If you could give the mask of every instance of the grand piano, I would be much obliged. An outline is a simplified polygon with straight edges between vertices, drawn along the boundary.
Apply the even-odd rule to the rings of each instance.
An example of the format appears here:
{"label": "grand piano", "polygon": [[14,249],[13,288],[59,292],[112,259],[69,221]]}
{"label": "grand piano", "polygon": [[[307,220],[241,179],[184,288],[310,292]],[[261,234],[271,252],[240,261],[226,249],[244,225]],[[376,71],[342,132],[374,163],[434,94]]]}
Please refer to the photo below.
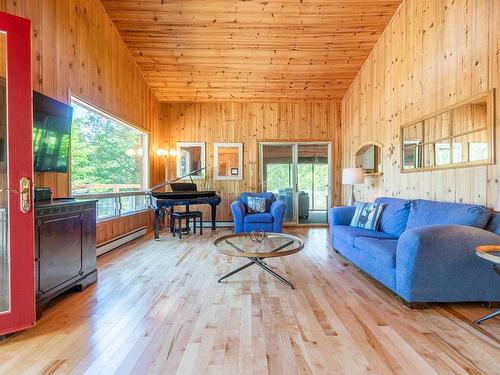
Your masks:
{"label": "grand piano", "polygon": [[[178,178],[174,180],[157,185],[147,191],[147,197],[149,205],[154,209],[154,231],[155,239],[159,239],[159,231],[160,217],[165,215],[165,208],[173,208],[176,206],[185,206],[187,211],[189,211],[189,206],[194,205],[201,205],[206,204],[211,206],[211,210],[212,230],[215,230],[217,204],[218,206],[221,201],[220,196],[214,191],[198,191],[196,186],[191,179],[191,183],[182,182],[176,183],[179,180],[191,176],[200,170],[196,170],[184,176]],[[165,186],[170,186],[172,192],[157,192],[153,191]]]}

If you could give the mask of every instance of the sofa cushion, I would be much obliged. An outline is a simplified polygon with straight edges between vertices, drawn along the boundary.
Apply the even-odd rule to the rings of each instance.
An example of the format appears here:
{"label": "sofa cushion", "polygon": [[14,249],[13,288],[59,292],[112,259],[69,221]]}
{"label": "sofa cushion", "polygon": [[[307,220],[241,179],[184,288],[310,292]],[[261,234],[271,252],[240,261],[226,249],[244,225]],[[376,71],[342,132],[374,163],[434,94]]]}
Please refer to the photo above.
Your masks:
{"label": "sofa cushion", "polygon": [[375,199],[375,203],[381,203],[385,205],[380,219],[379,230],[387,233],[395,237],[399,237],[406,227],[410,210],[411,200],[387,197],[382,197]]}
{"label": "sofa cushion", "polygon": [[371,231],[366,229],[354,227],[349,226],[335,225],[332,230],[334,238],[338,238],[351,246],[354,244],[354,239],[357,237],[383,238],[388,239],[394,239],[394,237],[386,233],[377,231]]}
{"label": "sofa cushion", "polygon": [[372,230],[377,230],[379,223],[381,214],[384,208],[384,204],[369,203],[361,202],[357,202],[355,212],[351,221],[350,226],[362,228]]}
{"label": "sofa cushion", "polygon": [[398,240],[396,239],[386,239],[363,237],[356,237],[354,240],[354,246],[360,250],[373,258],[380,263],[380,266],[395,268],[396,264],[396,255]]}
{"label": "sofa cushion", "polygon": [[496,234],[500,235],[500,214],[498,213],[493,212],[492,214],[491,212],[490,218],[486,227],[484,228],[487,230]]}
{"label": "sofa cushion", "polygon": [[424,200],[416,200],[411,202],[410,212],[406,229],[410,229],[418,227],[431,225],[450,224],[471,226],[481,228],[485,228],[490,216],[490,211],[486,207],[478,205],[454,203],[439,202]]}
{"label": "sofa cushion", "polygon": [[246,223],[271,223],[273,222],[273,218],[271,214],[269,213],[258,213],[254,214],[249,214],[245,216],[244,221]]}

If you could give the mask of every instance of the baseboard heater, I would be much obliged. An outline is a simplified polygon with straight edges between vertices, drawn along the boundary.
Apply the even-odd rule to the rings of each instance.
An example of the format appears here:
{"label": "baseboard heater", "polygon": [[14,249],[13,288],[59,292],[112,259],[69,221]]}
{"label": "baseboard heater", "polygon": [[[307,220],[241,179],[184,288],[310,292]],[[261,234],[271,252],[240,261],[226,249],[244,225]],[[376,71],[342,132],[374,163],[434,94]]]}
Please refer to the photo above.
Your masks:
{"label": "baseboard heater", "polygon": [[96,249],[97,256],[102,255],[110,251],[131,241],[144,235],[148,232],[146,227],[142,227],[115,238],[100,245]]}

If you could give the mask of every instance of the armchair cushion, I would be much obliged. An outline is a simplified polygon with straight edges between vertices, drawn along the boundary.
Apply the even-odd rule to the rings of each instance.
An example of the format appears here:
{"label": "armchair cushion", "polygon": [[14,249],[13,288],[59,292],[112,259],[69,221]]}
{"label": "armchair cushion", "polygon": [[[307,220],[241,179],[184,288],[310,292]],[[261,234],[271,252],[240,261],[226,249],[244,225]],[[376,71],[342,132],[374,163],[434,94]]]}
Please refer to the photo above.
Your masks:
{"label": "armchair cushion", "polygon": [[273,216],[269,213],[256,213],[254,214],[249,214],[245,216],[244,221],[246,223],[272,223],[273,221]]}
{"label": "armchair cushion", "polygon": [[490,212],[486,207],[478,205],[456,203],[438,202],[426,200],[416,200],[411,203],[410,212],[407,225],[407,230],[423,226],[436,225],[460,225],[471,226],[481,228],[485,227],[490,217]]}
{"label": "armchair cushion", "polygon": [[245,209],[248,209],[248,197],[261,197],[266,199],[266,212],[269,212],[270,210],[271,205],[276,199],[273,193],[269,192],[259,193],[243,192],[238,198],[238,199],[245,207]]}

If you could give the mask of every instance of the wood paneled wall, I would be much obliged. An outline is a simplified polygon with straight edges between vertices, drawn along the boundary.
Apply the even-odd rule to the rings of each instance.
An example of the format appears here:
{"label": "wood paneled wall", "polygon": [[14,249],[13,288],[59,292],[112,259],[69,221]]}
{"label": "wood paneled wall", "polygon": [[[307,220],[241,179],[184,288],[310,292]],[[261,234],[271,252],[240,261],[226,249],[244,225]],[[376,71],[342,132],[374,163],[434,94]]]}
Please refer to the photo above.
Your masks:
{"label": "wood paneled wall", "polygon": [[[280,103],[249,103],[225,102],[223,103],[164,103],[161,107],[161,121],[162,131],[160,147],[166,149],[176,148],[176,142],[206,142],[207,179],[199,182],[200,188],[215,190],[221,195],[222,201],[218,211],[218,220],[233,220],[230,211],[230,203],[243,191],[259,191],[258,160],[258,140],[305,141],[332,141],[332,165],[333,173],[332,202],[339,202],[340,185],[337,171],[340,165],[340,105],[332,102]],[[244,175],[242,181],[213,181],[213,144],[217,142],[242,142],[244,146]],[[175,166],[175,158],[168,158],[168,175],[170,179],[176,175]],[[154,171],[154,175],[161,175],[162,171]]]}
{"label": "wood paneled wall", "polygon": [[[99,0],[2,0],[0,4],[0,10],[26,18],[31,19],[32,35],[32,63],[33,89],[67,104],[71,95],[75,95],[109,113],[152,133],[158,122],[158,104],[131,55]],[[52,188],[56,197],[64,197],[69,195],[68,174],[38,173],[34,182],[40,186],[48,186]]]}
{"label": "wood paneled wall", "polygon": [[[500,2],[496,0],[406,0],[397,12],[342,101],[343,151],[343,167],[354,167],[354,153],[360,145],[371,140],[383,143],[383,175],[379,177],[367,177],[364,184],[356,187],[358,199],[370,200],[381,195],[463,202],[473,202],[493,206],[498,192],[499,165],[400,174],[400,126],[424,115],[493,88],[498,88],[500,71]],[[498,115],[495,120],[497,159],[500,151],[499,133],[500,123]],[[500,101],[496,92],[496,107],[498,112]]]}
{"label": "wood paneled wall", "polygon": [[[146,83],[141,73],[109,17],[98,0],[0,0],[0,10],[30,19],[32,26],[32,57],[33,89],[63,102],[68,102],[70,95],[75,95],[109,113],[151,133],[151,150],[156,148],[159,119],[159,104]],[[146,215],[136,215],[107,222],[98,225],[99,238],[98,243],[141,226],[147,225]],[[52,187],[55,197],[65,197],[69,195],[69,174],[37,173],[35,177],[35,185]],[[159,160],[151,151],[151,165],[155,167]],[[150,181],[154,183],[154,175]]]}

